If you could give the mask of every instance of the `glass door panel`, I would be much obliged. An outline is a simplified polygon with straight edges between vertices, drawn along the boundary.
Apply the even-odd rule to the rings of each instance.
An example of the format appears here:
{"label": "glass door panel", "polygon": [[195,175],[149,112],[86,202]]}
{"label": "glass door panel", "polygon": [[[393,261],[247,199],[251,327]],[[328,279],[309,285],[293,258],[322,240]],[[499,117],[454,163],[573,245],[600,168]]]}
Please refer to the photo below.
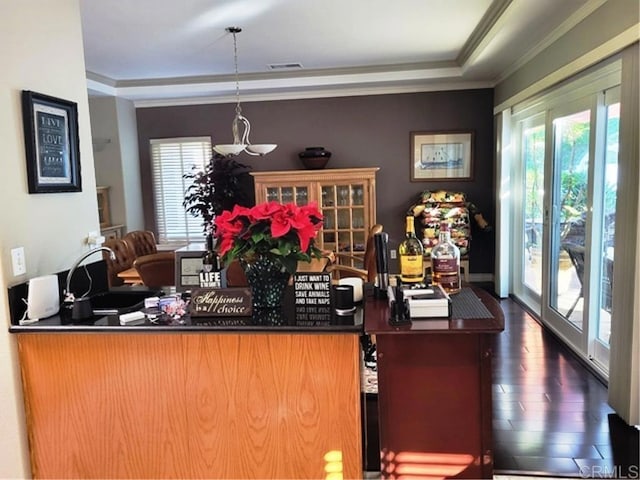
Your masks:
{"label": "glass door panel", "polygon": [[554,142],[553,147],[553,206],[551,211],[550,274],[549,307],[578,330],[583,330],[584,308],[583,290],[585,263],[585,254],[586,216],[588,208],[587,198],[589,175],[590,129],[591,110],[585,110],[580,112],[553,119]]}
{"label": "glass door panel", "polygon": [[268,187],[266,190],[266,201],[268,202],[275,201],[279,201],[279,189],[276,187]]}
{"label": "glass door panel", "polygon": [[365,225],[365,213],[364,208],[355,207],[351,209],[352,221],[352,225],[353,229],[364,229]]}
{"label": "glass door panel", "polygon": [[294,203],[298,205],[304,205],[308,204],[309,198],[309,188],[306,186],[287,186],[277,187],[266,187],[266,201],[274,201],[282,203]]}
{"label": "glass door panel", "polygon": [[362,185],[352,185],[352,205],[357,206],[363,206],[364,204],[364,186]]}
{"label": "glass door panel", "polygon": [[323,230],[322,234],[323,244],[323,248],[327,250],[334,251],[334,253],[337,249],[336,231],[331,231]]}
{"label": "glass door panel", "polygon": [[608,364],[608,351],[611,328],[611,313],[613,286],[613,276],[615,245],[615,229],[618,176],[618,156],[619,134],[620,104],[616,100],[617,95],[613,95],[615,102],[606,106],[606,130],[605,137],[604,170],[602,174],[602,206],[600,219],[602,223],[601,234],[601,249],[600,281],[595,284],[599,286],[598,304],[596,309],[598,313],[595,326],[595,337],[604,348],[595,350],[592,355],[603,364]]}
{"label": "glass door panel", "polygon": [[302,206],[303,205],[307,205],[309,201],[309,197],[308,188],[306,187],[295,187],[295,194],[296,202],[295,200],[296,205]]}
{"label": "glass door panel", "polygon": [[338,231],[338,252],[352,252],[352,247],[351,234],[350,232]]}
{"label": "glass door panel", "polygon": [[355,252],[359,252],[363,254],[365,250],[366,242],[365,236],[364,232],[354,232],[353,235],[353,241],[354,245],[353,248]]}
{"label": "glass door panel", "polygon": [[336,225],[335,216],[335,211],[331,209],[323,209],[322,213],[323,213],[324,218],[323,223],[323,229],[326,231],[334,230]]}
{"label": "glass door panel", "polygon": [[524,221],[523,225],[522,238],[524,255],[521,282],[530,289],[540,298],[542,291],[542,231],[543,219],[544,183],[545,126],[543,125],[523,126],[521,142],[522,147],[522,160],[524,167],[523,217]]}
{"label": "glass door panel", "polygon": [[341,230],[348,230],[351,228],[350,211],[345,209],[340,209],[342,210],[338,210],[338,229]]}
{"label": "glass door panel", "polygon": [[336,202],[336,195],[334,186],[323,186],[321,189],[321,206],[322,208],[335,206]]}
{"label": "glass door panel", "polygon": [[282,187],[281,190],[281,203],[292,203],[294,198],[294,188],[292,187]]}
{"label": "glass door panel", "polygon": [[336,187],[337,195],[337,206],[350,206],[350,187],[347,185],[340,185]]}

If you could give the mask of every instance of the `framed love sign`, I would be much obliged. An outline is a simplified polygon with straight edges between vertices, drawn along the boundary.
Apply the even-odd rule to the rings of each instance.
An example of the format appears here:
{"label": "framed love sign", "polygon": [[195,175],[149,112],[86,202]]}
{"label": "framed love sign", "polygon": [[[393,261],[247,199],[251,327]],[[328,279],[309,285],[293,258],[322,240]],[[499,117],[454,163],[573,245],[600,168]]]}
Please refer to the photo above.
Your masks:
{"label": "framed love sign", "polygon": [[82,190],[80,168],[77,103],[34,92],[24,90],[22,94],[22,101],[23,119],[29,193],[77,192]]}

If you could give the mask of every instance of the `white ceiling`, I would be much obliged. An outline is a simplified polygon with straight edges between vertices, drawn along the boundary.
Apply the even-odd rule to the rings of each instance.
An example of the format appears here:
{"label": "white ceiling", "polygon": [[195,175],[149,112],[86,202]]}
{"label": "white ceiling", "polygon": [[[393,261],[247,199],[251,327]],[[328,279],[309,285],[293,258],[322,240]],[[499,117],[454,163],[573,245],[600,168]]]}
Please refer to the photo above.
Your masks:
{"label": "white ceiling", "polygon": [[[206,102],[225,102],[233,99],[235,88],[233,69],[233,39],[225,27],[238,26],[244,30],[237,35],[241,100],[335,96],[342,95],[491,87],[607,0],[179,0],[80,0],[88,85],[91,94],[118,95],[135,101],[138,106]],[[300,63],[302,68],[272,70],[269,64]]]}

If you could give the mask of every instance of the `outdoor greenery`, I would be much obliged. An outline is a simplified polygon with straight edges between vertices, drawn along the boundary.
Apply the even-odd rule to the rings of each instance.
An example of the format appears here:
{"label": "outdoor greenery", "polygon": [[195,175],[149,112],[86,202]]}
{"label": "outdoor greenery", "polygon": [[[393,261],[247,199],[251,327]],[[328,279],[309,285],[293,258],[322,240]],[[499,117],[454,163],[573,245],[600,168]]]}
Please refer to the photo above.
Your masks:
{"label": "outdoor greenery", "polygon": [[[589,118],[581,118],[578,114],[564,119],[556,124],[556,135],[559,140],[555,154],[558,161],[560,180],[559,188],[560,222],[562,226],[562,236],[567,235],[573,226],[583,223],[587,209],[588,173],[590,125]],[[523,131],[523,153],[525,160],[525,208],[527,223],[528,241],[530,245],[539,244],[541,232],[536,230],[543,219],[544,166],[545,154],[545,126],[541,125]],[[608,166],[617,164],[618,127],[619,117],[609,118],[607,129],[607,149],[606,162]],[[604,211],[610,212],[615,210],[617,178],[613,178],[605,184],[604,199]]]}

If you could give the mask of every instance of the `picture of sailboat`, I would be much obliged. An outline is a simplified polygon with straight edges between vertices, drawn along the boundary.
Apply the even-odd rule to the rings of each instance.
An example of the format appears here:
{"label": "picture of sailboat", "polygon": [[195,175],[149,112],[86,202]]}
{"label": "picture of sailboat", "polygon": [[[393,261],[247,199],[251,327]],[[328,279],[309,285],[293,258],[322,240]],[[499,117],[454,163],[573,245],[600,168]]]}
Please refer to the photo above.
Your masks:
{"label": "picture of sailboat", "polygon": [[461,168],[463,165],[463,143],[444,143],[442,144],[436,143],[434,144],[422,144],[419,168],[423,170],[440,169],[450,169]]}

